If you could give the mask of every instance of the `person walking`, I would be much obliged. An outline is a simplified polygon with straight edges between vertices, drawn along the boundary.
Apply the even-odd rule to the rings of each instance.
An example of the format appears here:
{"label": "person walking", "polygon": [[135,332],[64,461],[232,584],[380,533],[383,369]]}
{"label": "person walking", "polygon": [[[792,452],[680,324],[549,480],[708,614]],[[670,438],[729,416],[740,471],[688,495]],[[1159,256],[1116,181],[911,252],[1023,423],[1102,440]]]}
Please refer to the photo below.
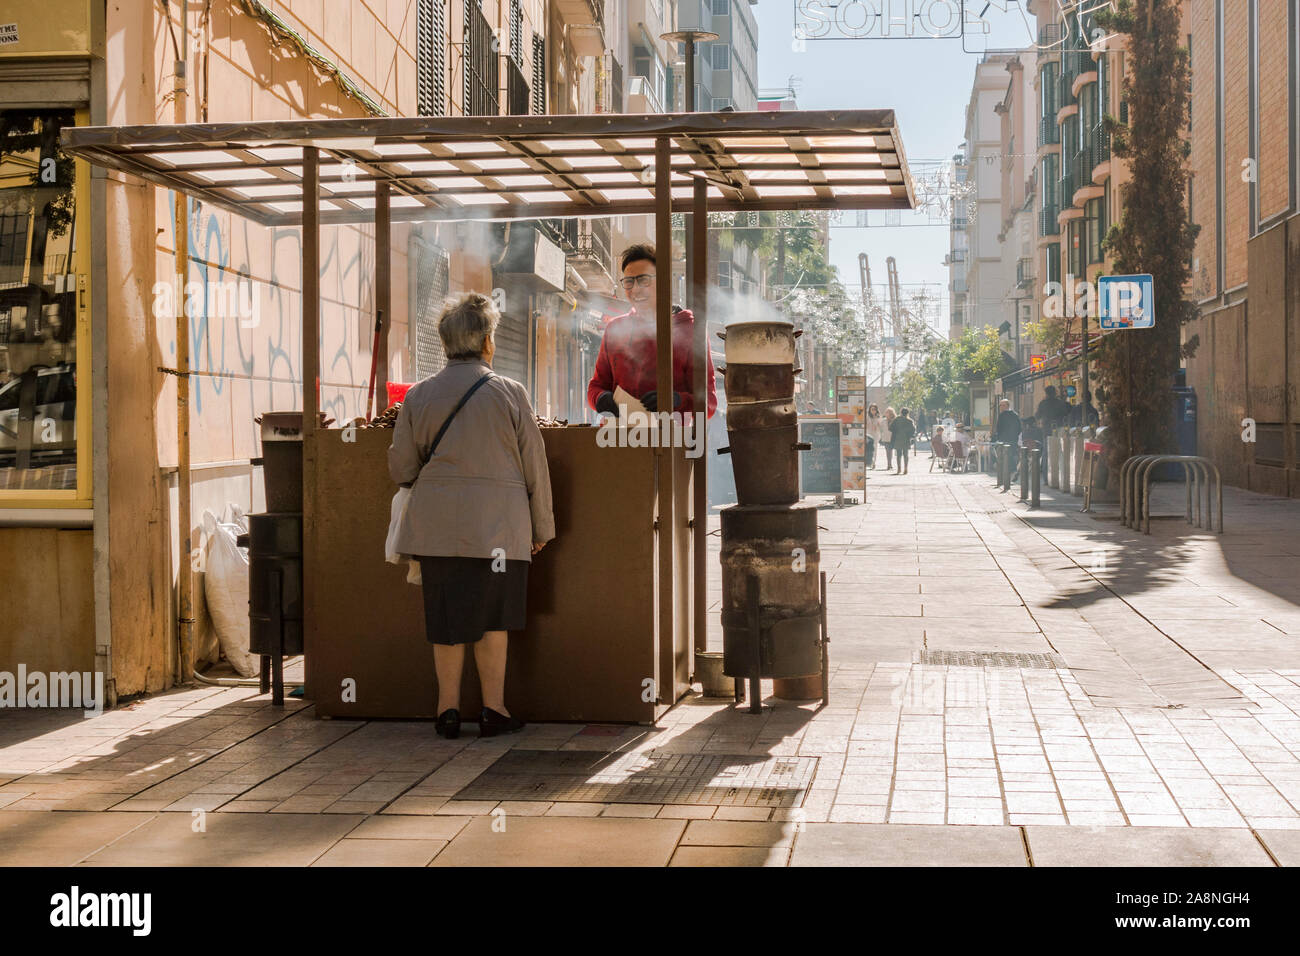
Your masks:
{"label": "person walking", "polygon": [[1004,443],[1010,448],[1007,452],[1011,457],[1011,480],[1017,478],[1019,457],[1018,453],[1020,436],[1022,429],[1022,423],[1020,417],[1011,407],[1010,401],[1004,397],[999,404],[999,413],[995,424],[993,440],[999,443]]}
{"label": "person walking", "polygon": [[1064,423],[1069,411],[1067,403],[1058,397],[1056,388],[1050,385],[1045,388],[1045,397],[1040,402],[1034,414],[1041,426],[1047,434]]}
{"label": "person walking", "polygon": [[902,408],[900,414],[893,419],[891,425],[891,443],[897,459],[897,474],[907,474],[910,448],[917,434],[916,425],[909,416],[908,408]]}
{"label": "person walking", "polygon": [[923,407],[918,409],[916,419],[916,436],[915,441],[919,444],[923,438],[928,440],[930,427],[932,423],[926,411]]}
{"label": "person walking", "polygon": [[865,417],[864,426],[866,466],[874,470],[878,447],[883,443],[887,435],[884,429],[884,421],[881,416],[877,403],[870,403]]}
{"label": "person walking", "polygon": [[881,426],[881,438],[880,442],[884,447],[886,458],[886,472],[893,468],[893,454],[894,448],[892,440],[892,423],[897,416],[893,407],[886,407]]}
{"label": "person walking", "polygon": [[525,628],[528,572],[531,560],[555,535],[551,485],[543,440],[524,385],[493,372],[494,334],[501,316],[488,296],[472,292],[451,303],[440,315],[437,328],[448,360],[445,369],[411,387],[399,411],[388,456],[391,480],[412,490],[396,530],[395,551],[418,558],[421,573],[427,640],[432,643],[437,681],[437,734],[452,740],[460,734],[460,691],[466,644],[472,644],[482,692],[481,736],[518,732],[525,724],[507,710],[504,700],[508,631]]}

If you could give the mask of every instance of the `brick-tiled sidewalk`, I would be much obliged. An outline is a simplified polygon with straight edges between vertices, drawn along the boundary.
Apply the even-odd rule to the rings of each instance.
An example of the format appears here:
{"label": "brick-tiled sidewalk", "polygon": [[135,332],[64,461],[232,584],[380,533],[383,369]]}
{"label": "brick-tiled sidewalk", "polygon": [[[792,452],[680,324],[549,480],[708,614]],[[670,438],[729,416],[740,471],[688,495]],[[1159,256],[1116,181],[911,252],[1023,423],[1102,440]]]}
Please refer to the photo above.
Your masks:
{"label": "brick-tiled sidewalk", "polygon": [[[533,726],[514,738],[440,740],[427,723],[320,721],[299,701],[279,711],[248,689],[189,688],[143,700],[91,721],[57,712],[19,711],[0,716],[0,860],[12,863],[391,863],[768,864],[864,863],[1049,865],[1078,863],[1289,864],[1300,858],[1300,504],[1227,490],[1227,536],[1206,535],[1175,521],[1157,521],[1150,537],[1077,513],[1078,499],[1050,495],[1033,515],[985,476],[928,474],[903,477],[872,475],[866,505],[822,512],[821,568],[828,572],[833,671],[831,707],[775,701],[758,717],[721,702],[688,698],[654,727]],[[494,766],[511,749],[522,753],[508,792]],[[576,758],[546,765],[546,753]]]}

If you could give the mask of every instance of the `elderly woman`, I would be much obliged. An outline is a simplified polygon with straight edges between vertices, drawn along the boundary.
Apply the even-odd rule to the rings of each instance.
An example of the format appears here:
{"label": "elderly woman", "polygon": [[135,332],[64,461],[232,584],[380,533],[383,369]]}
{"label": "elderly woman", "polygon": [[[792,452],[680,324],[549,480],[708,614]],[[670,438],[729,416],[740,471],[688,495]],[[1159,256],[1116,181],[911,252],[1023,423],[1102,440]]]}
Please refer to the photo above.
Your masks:
{"label": "elderly woman", "polygon": [[437,326],[449,362],[444,370],[412,387],[400,409],[389,454],[390,475],[396,483],[413,488],[396,536],[396,550],[420,560],[427,638],[433,644],[438,687],[437,733],[451,739],[460,732],[459,696],[466,644],[472,643],[482,691],[481,736],[517,732],[525,724],[509,713],[503,700],[508,632],[525,627],[527,578],[530,560],[555,535],[549,475],[542,438],[524,385],[492,372],[493,337],[500,315],[488,297],[473,292],[447,305]]}

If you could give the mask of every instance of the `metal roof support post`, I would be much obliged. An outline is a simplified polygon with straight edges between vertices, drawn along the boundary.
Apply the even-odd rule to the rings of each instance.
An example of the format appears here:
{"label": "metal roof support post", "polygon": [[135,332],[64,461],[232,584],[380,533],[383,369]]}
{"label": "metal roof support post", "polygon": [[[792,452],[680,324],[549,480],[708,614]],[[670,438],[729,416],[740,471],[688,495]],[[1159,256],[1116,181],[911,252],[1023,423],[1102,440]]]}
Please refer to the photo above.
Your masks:
{"label": "metal roof support post", "polygon": [[692,526],[693,574],[692,614],[695,653],[707,651],[707,509],[708,413],[706,376],[708,367],[708,236],[707,181],[702,177],[696,177],[693,190],[692,247],[689,251],[688,267],[691,278],[691,303],[694,314],[692,361],[693,375],[693,407],[697,415],[693,420],[701,424],[696,437],[700,453],[693,463],[693,522]]}
{"label": "metal roof support post", "polygon": [[[656,416],[658,436],[656,455],[658,474],[658,640],[656,695],[658,702],[670,705],[675,701],[674,625],[676,616],[674,598],[675,548],[674,457],[670,448],[672,429],[663,416]],[[660,280],[656,284],[656,390],[658,411],[673,412],[672,323],[672,290],[671,171],[670,138],[658,136],[655,148],[655,227],[656,273]]]}
{"label": "metal roof support post", "polygon": [[[320,232],[319,151],[316,146],[303,147],[302,181],[303,185],[301,241],[302,255],[302,335],[303,487],[302,561],[304,570],[302,588],[304,649],[310,649],[315,623],[313,568],[315,560],[315,498],[317,467],[317,445],[319,414],[319,312]],[[310,657],[308,653],[305,679],[312,697]]]}
{"label": "metal roof support post", "polygon": [[391,238],[390,185],[386,180],[375,183],[375,307],[379,328],[376,363],[376,414],[387,408],[387,384],[389,380],[389,331],[392,323],[391,300]]}

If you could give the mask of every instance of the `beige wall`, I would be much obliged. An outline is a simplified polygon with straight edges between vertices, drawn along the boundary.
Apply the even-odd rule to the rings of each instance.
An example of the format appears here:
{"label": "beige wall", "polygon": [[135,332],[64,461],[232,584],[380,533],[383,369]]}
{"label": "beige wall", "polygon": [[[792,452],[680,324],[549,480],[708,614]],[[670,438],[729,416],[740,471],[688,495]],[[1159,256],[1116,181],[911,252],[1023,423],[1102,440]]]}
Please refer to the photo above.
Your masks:
{"label": "beige wall", "polygon": [[93,671],[95,662],[92,578],[92,532],[41,528],[0,528],[0,580],[5,582],[4,618],[8,622],[23,622],[21,626],[0,626],[0,671],[15,673],[20,664],[47,671]]}

